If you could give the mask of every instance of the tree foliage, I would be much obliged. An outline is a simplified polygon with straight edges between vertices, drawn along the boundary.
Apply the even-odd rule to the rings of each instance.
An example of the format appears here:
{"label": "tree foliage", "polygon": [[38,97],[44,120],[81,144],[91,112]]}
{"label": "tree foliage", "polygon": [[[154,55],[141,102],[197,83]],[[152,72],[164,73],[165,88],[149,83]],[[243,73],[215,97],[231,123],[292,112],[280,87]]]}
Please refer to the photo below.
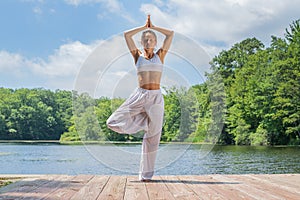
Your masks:
{"label": "tree foliage", "polygon": [[[226,106],[228,111],[225,118],[226,130],[226,134],[233,136],[233,139],[236,144],[250,144],[255,145],[260,144],[267,145],[299,143],[300,131],[299,127],[300,123],[300,61],[299,44],[300,33],[299,20],[293,23],[287,33],[285,39],[277,38],[272,35],[272,41],[270,47],[264,49],[262,45],[255,39],[245,40],[237,45],[245,45],[248,50],[243,53],[242,48],[237,49],[236,45],[230,50],[221,52],[221,56],[214,57],[212,68],[214,72],[218,72],[222,74],[225,84],[225,89],[227,97],[226,102]],[[230,60],[234,55],[241,55],[238,59]],[[234,69],[227,73],[228,69]],[[230,62],[223,62],[228,59]],[[249,45],[249,43],[255,44],[257,45]],[[246,62],[239,62],[241,60]],[[237,65],[236,63],[242,63]]]}
{"label": "tree foliage", "polygon": [[39,89],[20,89],[14,90],[10,89],[0,88],[0,94],[1,98],[0,103],[0,139],[39,140],[52,139],[56,140],[60,138],[61,134],[67,130],[69,125],[69,120],[72,114],[71,109],[71,92],[63,91],[56,91],[56,93],[49,90]]}

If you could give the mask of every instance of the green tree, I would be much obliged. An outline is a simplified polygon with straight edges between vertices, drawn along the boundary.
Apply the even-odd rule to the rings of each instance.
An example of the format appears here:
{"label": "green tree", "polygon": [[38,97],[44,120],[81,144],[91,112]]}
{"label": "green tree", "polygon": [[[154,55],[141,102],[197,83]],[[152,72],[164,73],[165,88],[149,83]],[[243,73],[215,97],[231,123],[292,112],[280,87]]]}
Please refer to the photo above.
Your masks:
{"label": "green tree", "polygon": [[81,139],[76,129],[75,124],[75,116],[72,116],[70,120],[70,124],[71,124],[67,130],[67,131],[62,134],[60,138],[61,143],[62,142],[75,141],[81,141]]}
{"label": "green tree", "polygon": [[206,82],[202,84],[195,85],[189,90],[191,90],[195,93],[196,97],[196,103],[198,107],[198,108],[193,111],[195,116],[194,115],[195,119],[193,121],[194,125],[196,125],[196,129],[190,134],[187,140],[188,141],[198,142],[202,142],[206,141],[207,134],[209,130],[209,125],[211,124],[211,120],[210,115],[211,117],[210,106],[210,101],[208,89]]}
{"label": "green tree", "polygon": [[75,92],[74,92],[73,96],[74,114],[74,119],[75,127],[78,133],[78,134],[83,141],[96,140],[103,140],[99,134],[100,133],[100,129],[98,121],[95,112],[96,101],[92,98],[86,93],[79,94]]}
{"label": "green tree", "polygon": [[290,43],[300,44],[300,19],[297,20],[292,22],[293,23],[289,25],[290,29],[287,28],[286,30],[285,37]]}
{"label": "green tree", "polygon": [[168,93],[164,96],[165,109],[164,118],[164,123],[162,135],[162,140],[167,142],[174,141],[178,141],[179,139],[178,137],[179,133],[181,114],[181,110],[179,97],[177,88],[172,88],[165,91]]}
{"label": "green tree", "polygon": [[108,141],[120,141],[135,140],[138,138],[127,134],[120,134],[113,131],[108,128],[106,124],[107,119],[108,119],[113,112],[114,111],[124,102],[124,99],[119,98],[111,99],[105,98],[103,97],[98,100],[96,109],[96,113],[99,123],[101,131],[101,134],[103,138]]}

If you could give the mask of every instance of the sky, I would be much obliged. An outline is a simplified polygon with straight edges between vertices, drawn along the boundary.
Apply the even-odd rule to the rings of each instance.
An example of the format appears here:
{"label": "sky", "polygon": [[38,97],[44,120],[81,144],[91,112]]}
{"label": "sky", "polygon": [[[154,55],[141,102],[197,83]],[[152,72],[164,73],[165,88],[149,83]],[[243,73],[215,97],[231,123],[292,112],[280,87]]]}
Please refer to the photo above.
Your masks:
{"label": "sky", "polygon": [[[271,36],[284,37],[285,29],[294,21],[300,18],[299,14],[300,0],[188,0],[155,0],[151,1],[141,0],[130,0],[126,1],[114,0],[0,0],[0,87],[11,88],[37,88],[86,91],[96,96],[108,95],[119,96],[126,96],[132,88],[136,87],[135,72],[133,61],[129,54],[122,34],[125,31],[145,24],[147,14],[151,14],[152,25],[174,30],[175,34],[170,52],[166,58],[166,68],[162,83],[168,86],[174,84],[189,86],[203,81],[203,72],[209,70],[207,65],[203,64],[223,50],[229,49],[232,45],[245,39],[255,37],[263,42],[267,47],[270,43]],[[162,41],[158,41],[159,46]],[[112,89],[115,93],[111,93]]]}

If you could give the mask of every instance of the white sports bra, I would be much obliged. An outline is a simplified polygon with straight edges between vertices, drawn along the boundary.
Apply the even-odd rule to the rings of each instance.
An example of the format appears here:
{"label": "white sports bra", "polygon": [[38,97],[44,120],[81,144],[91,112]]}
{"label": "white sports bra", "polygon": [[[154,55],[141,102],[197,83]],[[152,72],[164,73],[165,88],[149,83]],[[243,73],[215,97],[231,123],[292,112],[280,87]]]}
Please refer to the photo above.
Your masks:
{"label": "white sports bra", "polygon": [[137,70],[137,72],[150,71],[155,71],[162,72],[163,68],[163,65],[158,55],[155,53],[153,57],[151,59],[147,59],[142,55],[140,55],[138,59],[136,64]]}

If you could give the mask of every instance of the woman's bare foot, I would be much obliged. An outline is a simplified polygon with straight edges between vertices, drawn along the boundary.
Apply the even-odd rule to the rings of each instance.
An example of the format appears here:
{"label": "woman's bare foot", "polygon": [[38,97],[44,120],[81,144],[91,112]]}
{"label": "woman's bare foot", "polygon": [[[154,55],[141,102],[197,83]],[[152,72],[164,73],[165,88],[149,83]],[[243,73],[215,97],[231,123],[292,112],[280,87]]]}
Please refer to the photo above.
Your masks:
{"label": "woman's bare foot", "polygon": [[151,182],[151,179],[142,179],[139,181],[144,182]]}

